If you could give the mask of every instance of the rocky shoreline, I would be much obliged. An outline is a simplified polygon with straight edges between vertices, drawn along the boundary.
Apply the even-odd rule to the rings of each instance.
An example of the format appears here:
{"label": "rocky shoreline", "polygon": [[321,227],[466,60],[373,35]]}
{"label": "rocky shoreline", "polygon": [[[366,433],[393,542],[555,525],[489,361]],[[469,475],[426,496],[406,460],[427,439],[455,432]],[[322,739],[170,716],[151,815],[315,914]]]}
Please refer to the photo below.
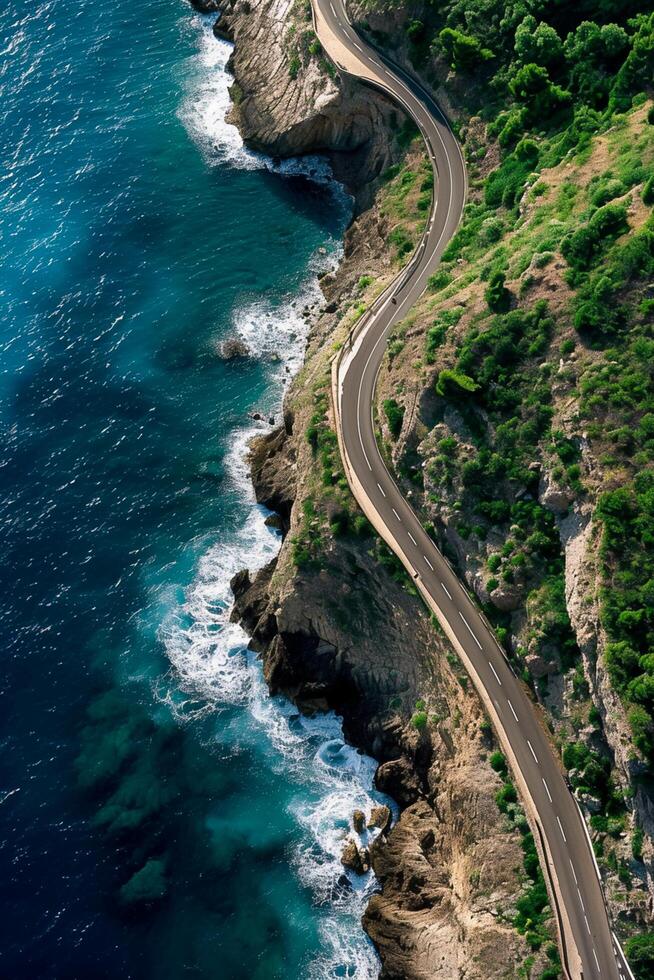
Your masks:
{"label": "rocky shoreline", "polygon": [[[371,899],[362,923],[382,956],[382,977],[416,980],[430,976],[484,978],[514,975],[531,951],[511,923],[517,901],[525,888],[520,840],[494,802],[502,781],[489,762],[493,739],[477,699],[469,690],[461,667],[436,632],[421,603],[379,553],[368,533],[322,537],[320,562],[300,562],[297,541],[306,529],[317,470],[316,452],[306,436],[329,376],[329,360],[357,297],[362,279],[392,275],[388,243],[388,219],[379,203],[380,176],[404,154],[403,118],[385,98],[348,80],[335,77],[316,52],[305,45],[301,72],[289,71],[289,35],[302,36],[310,31],[306,8],[277,0],[220,4],[196,0],[198,9],[222,12],[215,33],[236,43],[229,67],[234,75],[231,117],[250,146],[277,157],[319,152],[328,155],[335,173],[355,198],[355,216],[345,238],[345,258],[337,271],[321,278],[325,306],[311,326],[304,367],[286,394],[283,425],[255,441],[250,457],[257,500],[272,511],[284,537],[279,556],[253,577],[244,569],[231,581],[235,599],[233,615],[251,635],[251,647],[260,654],[271,693],[282,692],[308,713],[333,708],[342,716],[346,739],[378,759],[376,787],[396,799],[402,814],[390,833],[381,833],[368,852],[344,855],[354,865],[371,861],[382,890]],[[331,425],[328,405],[323,425]],[[423,712],[430,725],[419,724]]]}

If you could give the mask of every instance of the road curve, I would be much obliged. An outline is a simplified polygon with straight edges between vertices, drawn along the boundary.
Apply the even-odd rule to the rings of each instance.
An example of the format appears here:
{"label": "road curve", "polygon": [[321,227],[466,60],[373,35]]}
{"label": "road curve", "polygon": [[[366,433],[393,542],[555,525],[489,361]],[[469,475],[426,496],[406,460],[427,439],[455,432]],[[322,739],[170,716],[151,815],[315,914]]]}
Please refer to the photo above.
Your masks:
{"label": "road curve", "polygon": [[352,339],[333,363],[333,393],[340,449],[350,486],[364,513],[406,567],[461,658],[489,714],[508,759],[534,833],[557,921],[563,970],[569,980],[625,980],[633,977],[610,926],[598,871],[584,820],[567,784],[536,707],[514,673],[485,618],[420,523],[386,468],[376,441],[372,412],[376,382],[389,334],[423,292],[459,222],[466,199],[466,171],[460,148],[437,104],[416,80],[365,43],[350,25],[342,0],[311,0],[318,40],[339,69],[368,83],[390,95],[418,123],[434,168],[435,192],[427,228],[411,260],[363,316]]}

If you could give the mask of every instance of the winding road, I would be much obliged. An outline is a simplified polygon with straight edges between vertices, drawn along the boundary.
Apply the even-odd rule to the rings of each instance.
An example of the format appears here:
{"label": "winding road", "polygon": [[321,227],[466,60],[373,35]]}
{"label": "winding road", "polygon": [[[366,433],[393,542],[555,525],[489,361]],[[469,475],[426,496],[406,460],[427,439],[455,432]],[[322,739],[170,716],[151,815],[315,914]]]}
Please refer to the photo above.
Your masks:
{"label": "winding road", "polygon": [[411,260],[361,318],[351,345],[345,345],[333,365],[333,391],[340,448],[351,489],[368,519],[406,567],[463,662],[490,717],[508,759],[536,841],[557,922],[563,971],[568,980],[625,980],[633,977],[610,925],[599,874],[583,817],[568,787],[559,760],[550,743],[540,712],[515,674],[487,621],[423,527],[388,471],[377,446],[372,412],[376,382],[390,332],[421,296],[461,218],[467,192],[465,164],[458,144],[438,106],[418,82],[367,44],[352,28],[341,0],[311,0],[315,27],[320,43],[339,69],[385,92],[415,120],[426,143],[434,171],[435,192],[426,230]]}

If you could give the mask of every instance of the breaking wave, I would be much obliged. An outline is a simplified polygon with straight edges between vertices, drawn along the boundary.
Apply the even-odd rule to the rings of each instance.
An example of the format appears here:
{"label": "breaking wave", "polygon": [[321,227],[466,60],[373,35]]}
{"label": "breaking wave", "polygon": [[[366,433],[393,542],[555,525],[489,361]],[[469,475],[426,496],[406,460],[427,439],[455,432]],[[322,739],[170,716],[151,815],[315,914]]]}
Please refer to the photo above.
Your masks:
{"label": "breaking wave", "polygon": [[[231,578],[245,566],[253,573],[265,566],[279,551],[280,535],[266,524],[267,512],[256,504],[247,461],[247,446],[254,436],[270,430],[264,422],[231,433],[226,452],[227,493],[238,494],[246,514],[241,525],[226,531],[200,558],[194,582],[163,624],[160,634],[174,672],[177,696],[161,695],[182,720],[209,712],[217,713],[238,707],[248,712],[249,724],[238,726],[231,736],[241,743],[266,741],[268,765],[297,787],[290,810],[299,833],[291,845],[290,862],[300,882],[311,891],[315,905],[320,911],[320,947],[306,968],[311,980],[345,977],[372,980],[379,975],[379,959],[359,924],[364,907],[376,884],[372,871],[360,877],[345,871],[340,861],[344,842],[350,834],[353,809],[369,812],[380,800],[392,804],[373,789],[374,762],[344,742],[341,725],[334,713],[311,718],[303,717],[287,699],[269,696],[259,661],[247,648],[248,638],[240,626],[229,621],[232,607]],[[249,169],[266,168],[289,174],[301,174],[334,186],[335,200],[346,201],[323,159],[310,158],[278,164],[244,147],[237,129],[224,120],[229,106],[229,79],[225,69],[232,45],[213,37],[210,18],[198,17],[201,67],[188,82],[181,118],[205,155],[217,163]],[[246,343],[251,355],[271,364],[267,411],[279,410],[285,381],[301,366],[310,315],[322,300],[316,273],[336,264],[340,247],[335,243],[315,256],[307,278],[296,293],[278,301],[262,297],[233,312],[233,331]],[[366,845],[376,831],[363,831],[360,842]]]}

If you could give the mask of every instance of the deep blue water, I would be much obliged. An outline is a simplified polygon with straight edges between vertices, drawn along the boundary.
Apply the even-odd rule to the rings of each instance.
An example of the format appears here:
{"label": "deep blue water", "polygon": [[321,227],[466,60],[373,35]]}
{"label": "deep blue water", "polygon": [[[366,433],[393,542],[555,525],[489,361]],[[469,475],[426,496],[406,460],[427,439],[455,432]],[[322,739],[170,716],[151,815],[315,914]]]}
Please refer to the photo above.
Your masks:
{"label": "deep blue water", "polygon": [[[235,978],[376,977],[378,963],[358,924],[369,880],[356,886],[342,876],[338,858],[352,808],[371,805],[371,763],[343,744],[336,718],[302,719],[282,700],[270,700],[239,628],[229,624],[229,577],[243,565],[258,566],[275,553],[279,543],[254,504],[243,460],[254,408],[277,413],[284,381],[302,356],[303,305],[317,301],[315,272],[336,259],[348,205],[318,161],[303,165],[324,179],[310,181],[291,164],[282,174],[242,149],[236,130],[225,125],[227,48],[182,0],[14,2],[0,7],[0,141],[3,164],[0,174],[0,467],[2,684],[0,691],[0,976],[16,978]],[[219,356],[222,339],[243,337],[253,356],[229,363]]]}

